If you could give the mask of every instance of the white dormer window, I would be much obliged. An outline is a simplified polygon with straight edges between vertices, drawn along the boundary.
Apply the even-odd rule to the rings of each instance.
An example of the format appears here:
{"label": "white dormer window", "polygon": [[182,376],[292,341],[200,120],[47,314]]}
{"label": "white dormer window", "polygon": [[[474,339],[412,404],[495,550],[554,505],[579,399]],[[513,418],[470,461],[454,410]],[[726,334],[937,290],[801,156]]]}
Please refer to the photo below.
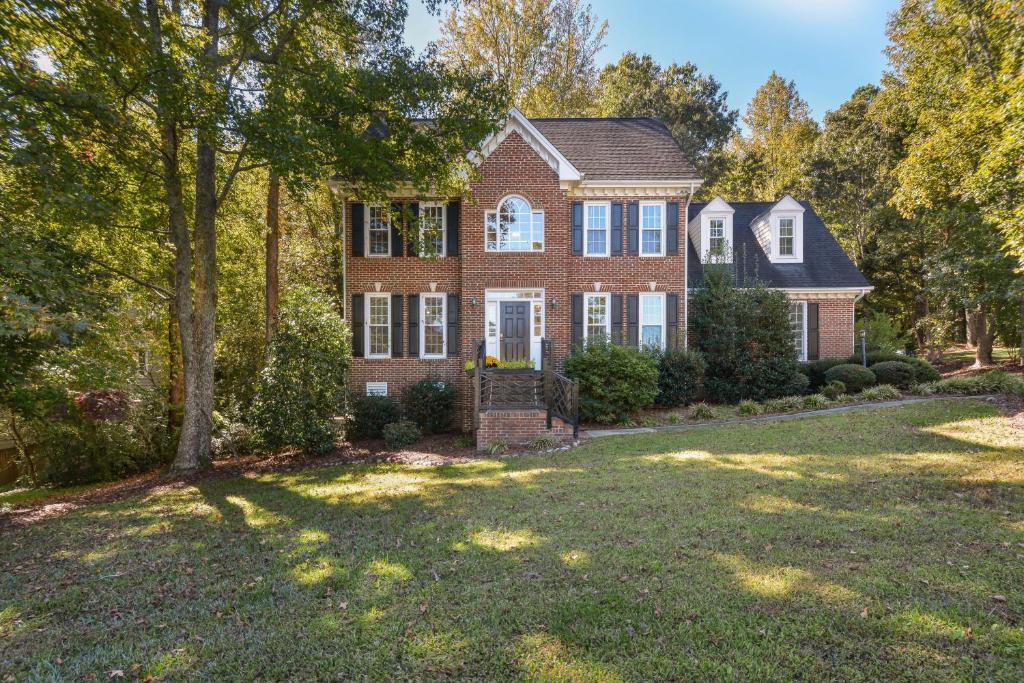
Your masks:
{"label": "white dormer window", "polygon": [[[804,207],[791,196],[787,195],[770,209],[767,221],[760,221],[761,235],[770,239],[761,241],[772,262],[803,262],[803,227]],[[755,232],[758,232],[758,226],[754,226]]]}
{"label": "white dormer window", "polygon": [[794,256],[794,219],[790,217],[779,219],[779,256]]}
{"label": "white dormer window", "polygon": [[689,224],[688,233],[702,264],[715,263],[731,263],[733,251],[733,221],[734,209],[720,197],[717,197],[705,206],[701,211]]}

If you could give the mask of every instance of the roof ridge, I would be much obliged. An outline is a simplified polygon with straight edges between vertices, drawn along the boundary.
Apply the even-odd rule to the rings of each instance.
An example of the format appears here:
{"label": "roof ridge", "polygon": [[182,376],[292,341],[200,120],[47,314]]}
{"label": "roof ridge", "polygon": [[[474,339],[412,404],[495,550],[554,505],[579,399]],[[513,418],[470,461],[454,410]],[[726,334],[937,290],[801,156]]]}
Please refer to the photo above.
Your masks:
{"label": "roof ridge", "polygon": [[558,121],[571,122],[602,121],[654,121],[666,125],[660,118],[652,116],[620,116],[616,117],[528,117],[528,121]]}

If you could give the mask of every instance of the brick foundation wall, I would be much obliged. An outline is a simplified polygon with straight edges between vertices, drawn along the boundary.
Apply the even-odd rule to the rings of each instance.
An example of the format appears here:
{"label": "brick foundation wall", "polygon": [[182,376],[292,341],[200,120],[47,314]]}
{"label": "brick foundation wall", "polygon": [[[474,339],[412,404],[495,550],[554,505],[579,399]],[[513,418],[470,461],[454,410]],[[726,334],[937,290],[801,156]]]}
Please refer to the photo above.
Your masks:
{"label": "brick foundation wall", "polygon": [[557,417],[552,417],[552,429],[547,429],[546,411],[535,409],[527,410],[497,410],[481,412],[479,427],[477,431],[477,450],[486,450],[491,443],[500,440],[512,445],[522,445],[542,436],[549,436],[559,442],[571,440],[573,432],[572,428]]}

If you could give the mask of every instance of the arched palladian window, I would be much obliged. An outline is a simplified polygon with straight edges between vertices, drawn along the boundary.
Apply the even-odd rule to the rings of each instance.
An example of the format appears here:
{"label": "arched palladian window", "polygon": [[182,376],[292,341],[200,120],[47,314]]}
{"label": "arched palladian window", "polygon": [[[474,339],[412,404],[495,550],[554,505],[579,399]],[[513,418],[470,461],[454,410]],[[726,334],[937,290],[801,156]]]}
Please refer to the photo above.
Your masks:
{"label": "arched palladian window", "polygon": [[499,203],[496,211],[487,211],[485,217],[485,243],[487,251],[506,251],[517,252],[544,251],[544,211],[534,211],[524,198],[513,195],[505,198]]}

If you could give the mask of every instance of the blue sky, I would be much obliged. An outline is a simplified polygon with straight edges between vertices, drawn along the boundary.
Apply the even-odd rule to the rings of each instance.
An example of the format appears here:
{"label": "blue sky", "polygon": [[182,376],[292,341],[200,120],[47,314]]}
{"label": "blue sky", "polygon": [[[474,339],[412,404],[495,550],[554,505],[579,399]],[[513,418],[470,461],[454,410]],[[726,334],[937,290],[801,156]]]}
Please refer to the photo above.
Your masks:
{"label": "blue sky", "polygon": [[[600,65],[615,61],[626,51],[650,54],[660,63],[693,61],[703,72],[714,74],[728,93],[730,106],[743,112],[755,91],[774,70],[787,79],[794,80],[817,120],[846,100],[858,85],[878,82],[885,67],[885,29],[889,13],[899,5],[898,0],[723,0],[659,2],[655,0],[591,0],[595,13],[610,22],[605,49],[597,56]],[[406,29],[406,41],[418,49],[439,36],[439,20],[426,12],[419,0],[410,0],[410,14]]]}

